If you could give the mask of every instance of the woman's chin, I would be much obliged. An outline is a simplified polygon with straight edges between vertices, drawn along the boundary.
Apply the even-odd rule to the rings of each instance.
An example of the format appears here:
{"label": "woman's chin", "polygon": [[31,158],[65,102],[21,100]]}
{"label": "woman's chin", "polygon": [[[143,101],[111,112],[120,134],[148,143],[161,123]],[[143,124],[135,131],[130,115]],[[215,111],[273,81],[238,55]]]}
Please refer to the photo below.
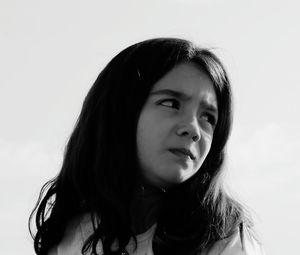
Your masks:
{"label": "woman's chin", "polygon": [[194,172],[192,170],[186,169],[178,169],[177,171],[173,171],[172,174],[165,178],[166,183],[169,183],[169,185],[174,185],[182,183],[186,181],[192,176],[193,176]]}

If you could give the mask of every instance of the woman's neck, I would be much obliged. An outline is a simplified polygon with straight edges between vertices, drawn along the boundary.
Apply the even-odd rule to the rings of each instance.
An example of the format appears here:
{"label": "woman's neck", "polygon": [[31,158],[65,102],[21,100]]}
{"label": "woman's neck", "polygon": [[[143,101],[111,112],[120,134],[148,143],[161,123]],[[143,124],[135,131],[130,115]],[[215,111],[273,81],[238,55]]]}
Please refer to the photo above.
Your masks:
{"label": "woman's neck", "polygon": [[156,222],[159,210],[163,196],[164,196],[165,190],[161,188],[155,187],[145,183],[140,182],[135,189],[132,199],[131,206],[131,212],[130,210],[131,216],[132,226],[133,230],[136,235],[143,233],[149,229]]}

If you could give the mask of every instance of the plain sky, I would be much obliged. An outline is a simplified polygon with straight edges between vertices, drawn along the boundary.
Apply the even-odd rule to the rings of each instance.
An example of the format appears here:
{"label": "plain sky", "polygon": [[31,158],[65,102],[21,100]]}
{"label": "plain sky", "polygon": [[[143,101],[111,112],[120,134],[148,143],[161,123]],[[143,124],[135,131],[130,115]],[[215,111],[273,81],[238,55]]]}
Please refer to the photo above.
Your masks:
{"label": "plain sky", "polygon": [[64,147],[79,113],[82,102],[88,90],[105,64],[119,51],[133,43],[155,37],[183,37],[203,46],[212,48],[225,64],[232,80],[234,97],[234,125],[228,147],[228,158],[225,168],[226,174],[225,179],[232,193],[249,208],[255,220],[258,234],[268,255],[297,254],[299,239],[300,217],[300,165],[299,161],[300,143],[299,97],[300,21],[298,1],[254,0],[249,1],[231,0],[125,0],[96,1],[56,0],[49,1],[31,0],[0,0],[0,113],[1,117],[0,134],[0,190],[1,214],[0,254],[33,254],[32,241],[27,230],[27,219],[37,199],[41,185],[58,172],[62,162]]}

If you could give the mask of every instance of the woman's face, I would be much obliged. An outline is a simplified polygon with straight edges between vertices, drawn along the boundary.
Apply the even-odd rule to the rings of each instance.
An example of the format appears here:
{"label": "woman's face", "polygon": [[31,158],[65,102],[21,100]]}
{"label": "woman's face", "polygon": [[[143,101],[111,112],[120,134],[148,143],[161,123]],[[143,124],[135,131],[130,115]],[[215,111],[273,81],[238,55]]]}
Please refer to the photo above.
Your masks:
{"label": "woman's face", "polygon": [[212,81],[206,73],[193,63],[182,63],[175,67],[154,85],[139,117],[137,128],[137,143],[138,159],[141,173],[145,180],[151,184],[160,187],[168,187],[185,181],[195,174],[199,169],[204,161],[210,149],[216,124],[218,120],[218,108],[216,96]]}

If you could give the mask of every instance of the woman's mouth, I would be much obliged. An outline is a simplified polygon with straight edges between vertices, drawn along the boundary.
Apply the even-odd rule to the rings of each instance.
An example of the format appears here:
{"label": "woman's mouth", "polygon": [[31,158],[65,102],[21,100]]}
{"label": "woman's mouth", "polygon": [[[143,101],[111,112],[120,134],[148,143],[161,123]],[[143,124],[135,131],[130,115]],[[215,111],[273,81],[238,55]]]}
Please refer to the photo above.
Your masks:
{"label": "woman's mouth", "polygon": [[177,148],[173,149],[169,149],[170,152],[177,156],[185,159],[189,159],[194,160],[195,158],[195,157],[191,151],[187,149],[183,148]]}

